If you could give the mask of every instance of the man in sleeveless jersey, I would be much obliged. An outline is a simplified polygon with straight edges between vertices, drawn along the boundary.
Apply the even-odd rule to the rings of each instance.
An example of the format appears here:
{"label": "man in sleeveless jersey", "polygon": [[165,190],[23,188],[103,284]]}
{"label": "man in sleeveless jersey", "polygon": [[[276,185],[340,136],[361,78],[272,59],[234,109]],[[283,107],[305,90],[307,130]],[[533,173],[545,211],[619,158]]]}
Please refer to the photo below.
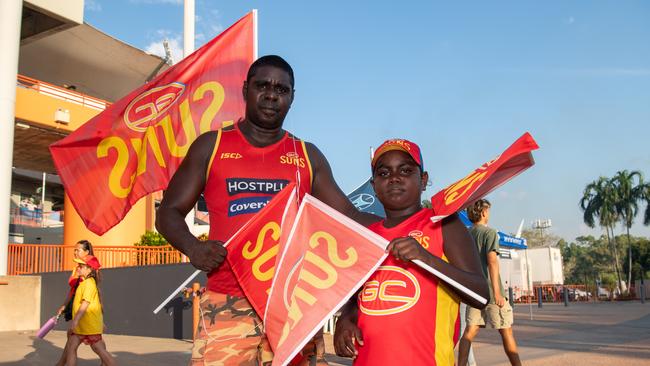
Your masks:
{"label": "man in sleeveless jersey", "polygon": [[[307,192],[364,225],[376,221],[378,217],[358,212],[334,181],[330,167],[324,156],[313,144],[305,142],[283,129],[283,123],[294,98],[294,76],[291,66],[279,56],[263,56],[251,65],[242,89],[246,104],[245,117],[234,125],[201,135],[194,141],[181,165],[172,178],[157,214],[156,227],[174,247],[187,255],[193,266],[208,273],[207,290],[201,298],[202,318],[194,345],[191,365],[270,365],[272,353],[263,334],[262,323],[240,288],[226,259],[227,251],[222,245],[277,193],[290,182],[295,182],[301,195]],[[184,220],[188,212],[193,208],[203,192],[210,216],[209,241],[201,242],[191,234]],[[324,345],[321,334],[308,344],[293,364],[307,365],[324,364]]]}
{"label": "man in sleeveless jersey", "polygon": [[513,320],[513,310],[505,294],[499,271],[499,238],[496,230],[487,226],[489,221],[491,204],[487,199],[479,199],[467,208],[468,217],[473,224],[470,231],[479,252],[484,279],[488,285],[489,291],[489,303],[483,310],[468,306],[466,314],[466,326],[459,345],[459,366],[467,365],[469,351],[473,340],[478,333],[481,326],[498,330],[501,336],[504,350],[511,364],[517,366],[521,363],[512,329]]}
{"label": "man in sleeveless jersey", "polygon": [[411,141],[395,139],[386,141],[378,148],[372,161],[373,187],[386,212],[386,219],[368,226],[371,230],[391,241],[387,248],[390,255],[367,281],[356,298],[352,298],[344,308],[336,326],[334,341],[336,353],[340,356],[355,358],[354,365],[419,366],[454,365],[454,348],[459,332],[459,299],[478,307],[484,306],[475,300],[446,286],[442,281],[410,261],[418,259],[486,298],[489,291],[480,271],[478,253],[466,228],[455,214],[435,223],[431,221],[434,211],[422,207],[421,194],[426,188],[428,173],[424,171],[419,147]]}

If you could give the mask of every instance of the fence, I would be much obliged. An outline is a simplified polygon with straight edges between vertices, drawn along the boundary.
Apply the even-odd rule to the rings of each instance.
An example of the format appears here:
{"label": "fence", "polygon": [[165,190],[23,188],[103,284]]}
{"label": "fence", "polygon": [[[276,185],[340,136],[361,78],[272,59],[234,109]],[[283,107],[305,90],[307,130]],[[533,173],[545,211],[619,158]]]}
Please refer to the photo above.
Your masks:
{"label": "fence", "polygon": [[563,289],[566,288],[569,295],[569,301],[586,301],[592,298],[589,294],[594,294],[587,291],[584,285],[540,285],[538,286],[533,286],[533,290],[532,293],[516,288],[513,289],[513,291],[515,302],[521,302],[526,303],[530,301],[533,302],[538,302],[538,293],[540,287],[542,290],[542,302],[563,302]]}
{"label": "fence", "polygon": [[[8,252],[8,275],[16,275],[62,271],[70,269],[73,256],[74,246],[42,244],[10,244]],[[95,246],[93,249],[103,268],[155,265],[188,262],[187,258],[171,246],[167,245],[157,247],[115,246]]]}
{"label": "fence", "polygon": [[22,75],[18,75],[17,80],[17,86],[28,89],[32,89],[40,93],[44,94],[73,103],[79,104],[84,106],[98,110],[105,110],[111,103],[101,99],[92,97],[69,89],[51,84],[35,79],[27,77]]}

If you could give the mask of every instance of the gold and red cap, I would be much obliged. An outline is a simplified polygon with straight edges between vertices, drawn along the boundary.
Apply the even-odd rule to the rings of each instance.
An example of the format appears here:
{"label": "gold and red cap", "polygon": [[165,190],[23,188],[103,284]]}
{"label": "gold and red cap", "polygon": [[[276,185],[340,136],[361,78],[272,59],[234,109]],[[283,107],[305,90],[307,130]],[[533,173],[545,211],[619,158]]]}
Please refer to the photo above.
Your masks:
{"label": "gold and red cap", "polygon": [[376,149],[371,162],[371,167],[374,172],[375,165],[380,156],[385,153],[389,151],[402,151],[410,155],[412,158],[420,168],[423,172],[423,161],[420,149],[418,145],[408,140],[404,139],[389,139],[384,142]]}

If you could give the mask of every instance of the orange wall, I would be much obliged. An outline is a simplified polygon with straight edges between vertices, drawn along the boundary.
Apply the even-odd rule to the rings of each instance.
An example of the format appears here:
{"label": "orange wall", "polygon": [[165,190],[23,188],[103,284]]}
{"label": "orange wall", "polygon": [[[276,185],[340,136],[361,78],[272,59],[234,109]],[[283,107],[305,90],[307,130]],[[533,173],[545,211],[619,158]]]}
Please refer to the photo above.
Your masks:
{"label": "orange wall", "polygon": [[[74,208],[68,196],[65,194],[64,207],[64,245],[74,245],[78,241],[84,239],[89,241],[95,246],[130,246],[139,241],[140,237],[147,230],[153,230],[154,215],[153,202],[152,196],[147,196],[139,200],[131,209],[124,219],[117,225],[101,236],[99,236],[87,229],[82,220]],[[66,258],[63,259],[67,269],[71,269],[73,265],[71,253],[66,252]]]}
{"label": "orange wall", "polygon": [[[40,93],[34,90],[18,87],[16,89],[16,98],[15,117],[18,119],[38,124],[44,127],[59,129],[69,132],[73,131],[93,117],[102,111],[98,110],[62,100],[51,96]],[[56,109],[67,109],[70,113],[70,123],[66,125],[54,122],[54,117]]]}

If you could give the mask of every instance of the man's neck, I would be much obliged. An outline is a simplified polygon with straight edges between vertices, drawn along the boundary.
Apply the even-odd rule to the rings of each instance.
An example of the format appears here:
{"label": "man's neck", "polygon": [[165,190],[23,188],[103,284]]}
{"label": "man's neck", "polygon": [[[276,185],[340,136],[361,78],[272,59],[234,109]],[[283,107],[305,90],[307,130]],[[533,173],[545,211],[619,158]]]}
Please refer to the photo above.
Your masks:
{"label": "man's neck", "polygon": [[252,145],[256,147],[263,147],[271,145],[280,140],[284,136],[285,132],[281,127],[274,129],[269,129],[263,128],[255,124],[246,118],[239,123],[238,126],[247,141]]}

